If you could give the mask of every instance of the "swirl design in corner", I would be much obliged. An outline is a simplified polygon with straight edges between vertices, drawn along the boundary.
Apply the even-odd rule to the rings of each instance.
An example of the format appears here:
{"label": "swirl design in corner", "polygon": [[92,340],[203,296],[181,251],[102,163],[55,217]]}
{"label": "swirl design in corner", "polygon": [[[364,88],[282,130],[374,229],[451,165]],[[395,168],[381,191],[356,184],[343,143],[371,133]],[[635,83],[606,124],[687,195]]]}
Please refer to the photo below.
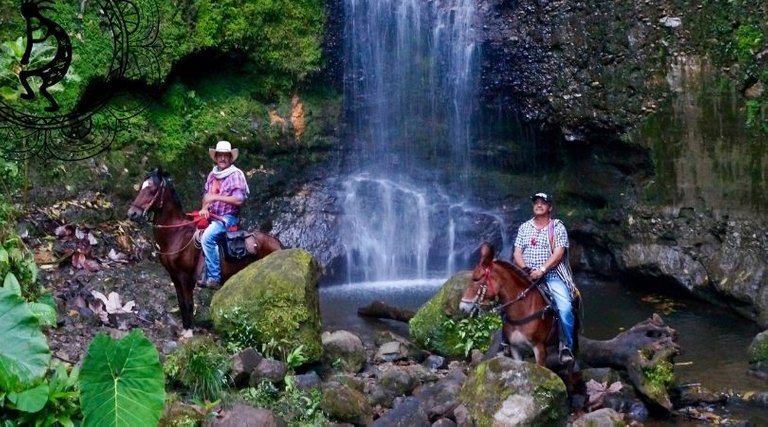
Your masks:
{"label": "swirl design in corner", "polygon": [[[120,132],[127,131],[126,121],[141,112],[147,106],[140,97],[147,85],[161,81],[160,61],[163,45],[159,36],[160,12],[155,0],[143,2],[141,9],[135,2],[128,0],[103,0],[81,3],[81,8],[89,2],[88,10],[81,9],[72,22],[55,22],[49,18],[52,5],[51,0],[22,0],[22,16],[26,21],[26,44],[23,57],[18,62],[19,89],[17,93],[11,93],[12,103],[5,97],[0,97],[0,156],[8,159],[19,160],[36,156],[67,160],[83,160],[107,150]],[[71,65],[77,67],[77,56],[88,52],[77,52],[77,47],[87,47],[86,38],[98,40],[100,35],[103,43],[96,48],[105,48],[108,44],[112,50],[111,59],[104,65],[103,74],[91,77],[76,101],[62,108],[52,92],[55,84],[63,80]],[[87,21],[101,30],[101,35],[84,34]],[[56,52],[51,56],[52,43],[43,44],[52,34],[55,39]],[[42,59],[38,64],[31,64],[36,51]],[[37,91],[31,82],[38,83]],[[70,42],[72,37],[78,38],[76,42]]]}

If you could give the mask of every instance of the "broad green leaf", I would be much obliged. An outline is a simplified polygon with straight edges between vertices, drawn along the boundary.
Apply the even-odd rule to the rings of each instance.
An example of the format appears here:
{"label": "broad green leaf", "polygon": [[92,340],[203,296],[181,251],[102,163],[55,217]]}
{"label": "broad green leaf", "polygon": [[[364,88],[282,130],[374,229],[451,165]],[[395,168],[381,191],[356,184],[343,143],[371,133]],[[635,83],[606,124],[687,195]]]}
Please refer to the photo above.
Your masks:
{"label": "broad green leaf", "polygon": [[7,391],[21,391],[34,385],[45,375],[50,359],[50,353],[47,342],[41,331],[37,320],[25,301],[13,292],[4,288],[0,288],[0,341],[0,389]]}
{"label": "broad green leaf", "polygon": [[55,326],[57,322],[57,314],[55,309],[49,305],[44,303],[36,302],[28,303],[28,305],[33,314],[36,316],[40,324],[46,326]]}
{"label": "broad green leaf", "polygon": [[91,343],[80,372],[80,399],[85,425],[106,426],[145,426],[156,425],[162,413],[165,395],[163,373],[156,348],[139,329],[134,329],[129,335],[117,341],[102,333],[98,334]]}
{"label": "broad green leaf", "polygon": [[19,393],[12,392],[8,394],[8,400],[13,403],[14,407],[20,411],[24,412],[33,413],[37,412],[44,408],[49,396],[49,386],[47,382],[44,382],[37,386]]}
{"label": "broad green leaf", "polygon": [[9,263],[9,255],[7,251],[4,247],[0,246],[0,265],[8,265]]}
{"label": "broad green leaf", "polygon": [[3,287],[8,290],[13,292],[17,295],[21,296],[21,287],[16,276],[12,272],[8,272],[5,277],[3,283]]}

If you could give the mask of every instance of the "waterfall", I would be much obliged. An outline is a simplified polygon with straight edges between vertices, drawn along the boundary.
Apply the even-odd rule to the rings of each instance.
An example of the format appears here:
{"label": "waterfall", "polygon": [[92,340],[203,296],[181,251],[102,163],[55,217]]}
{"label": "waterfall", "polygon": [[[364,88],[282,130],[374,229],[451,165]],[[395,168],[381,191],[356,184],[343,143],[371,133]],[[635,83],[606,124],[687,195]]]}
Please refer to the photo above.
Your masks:
{"label": "waterfall", "polygon": [[466,246],[478,243],[467,228],[495,221],[499,218],[466,203],[472,168],[470,154],[474,119],[478,110],[477,99],[479,52],[476,42],[476,2],[471,0],[345,0],[344,88],[346,129],[350,153],[346,161],[348,175],[343,183],[340,198],[343,211],[341,239],[346,251],[349,282],[446,277],[468,256]]}

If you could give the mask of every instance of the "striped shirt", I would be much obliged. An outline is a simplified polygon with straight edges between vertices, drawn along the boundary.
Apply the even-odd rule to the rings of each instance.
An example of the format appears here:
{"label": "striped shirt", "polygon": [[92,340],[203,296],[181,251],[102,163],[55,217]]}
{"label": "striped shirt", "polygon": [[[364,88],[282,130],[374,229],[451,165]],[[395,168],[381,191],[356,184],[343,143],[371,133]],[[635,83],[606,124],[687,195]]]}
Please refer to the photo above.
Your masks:
{"label": "striped shirt", "polygon": [[[544,265],[551,255],[550,243],[548,231],[549,226],[539,230],[534,226],[533,218],[523,223],[519,228],[514,246],[521,249],[526,266],[533,269],[537,269]],[[560,247],[569,248],[568,238],[566,229],[562,221],[553,219],[549,221],[554,221],[554,238],[555,248]],[[556,266],[553,266],[546,275],[547,279],[557,276]]]}
{"label": "striped shirt", "polygon": [[[246,191],[247,185],[244,174],[239,170],[222,179],[216,179],[213,172],[209,173],[204,188],[204,193],[220,194],[226,196],[234,196],[238,197],[242,200],[246,200]],[[218,201],[214,201],[209,206],[209,212],[216,215],[239,215],[239,207],[234,205]]]}

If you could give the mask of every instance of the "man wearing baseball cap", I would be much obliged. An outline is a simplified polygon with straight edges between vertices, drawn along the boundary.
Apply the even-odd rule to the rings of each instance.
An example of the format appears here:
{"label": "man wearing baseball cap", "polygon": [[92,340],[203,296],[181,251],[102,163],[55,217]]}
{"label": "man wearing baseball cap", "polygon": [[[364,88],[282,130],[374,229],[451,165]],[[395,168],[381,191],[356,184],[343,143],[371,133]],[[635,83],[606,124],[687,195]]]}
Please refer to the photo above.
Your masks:
{"label": "man wearing baseball cap", "polygon": [[567,231],[562,222],[552,217],[554,199],[550,194],[541,192],[531,195],[533,217],[520,225],[514,246],[513,258],[516,266],[529,270],[531,279],[535,281],[543,280],[549,288],[556,306],[560,324],[561,336],[560,360],[564,365],[573,362],[574,335],[575,319],[572,306],[574,297],[577,293],[567,263],[567,249],[569,245]]}

